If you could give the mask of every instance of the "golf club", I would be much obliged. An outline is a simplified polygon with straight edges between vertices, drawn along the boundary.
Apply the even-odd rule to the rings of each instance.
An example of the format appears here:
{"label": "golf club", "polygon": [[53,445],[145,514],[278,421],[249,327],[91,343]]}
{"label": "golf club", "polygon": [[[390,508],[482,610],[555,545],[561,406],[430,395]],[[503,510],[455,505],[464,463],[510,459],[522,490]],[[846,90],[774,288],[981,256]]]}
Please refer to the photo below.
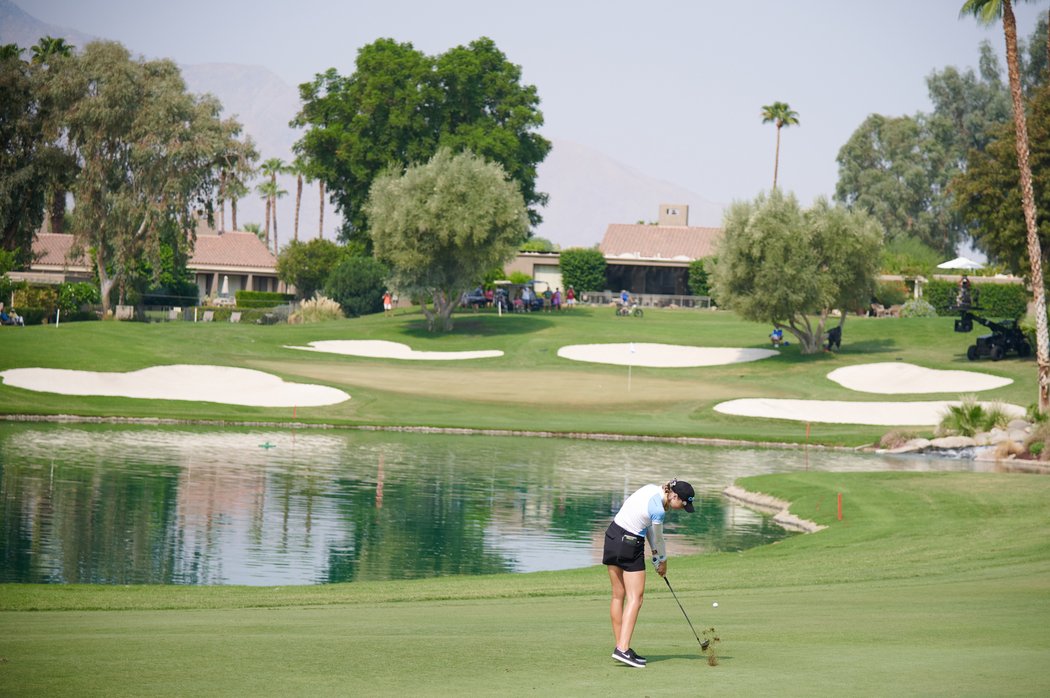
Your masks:
{"label": "golf club", "polygon": [[692,625],[692,624],[684,608],[680,602],[672,587],[668,578],[664,576],[664,580],[683,613],[701,648],[702,651],[706,651],[709,645],[709,641],[700,639]]}

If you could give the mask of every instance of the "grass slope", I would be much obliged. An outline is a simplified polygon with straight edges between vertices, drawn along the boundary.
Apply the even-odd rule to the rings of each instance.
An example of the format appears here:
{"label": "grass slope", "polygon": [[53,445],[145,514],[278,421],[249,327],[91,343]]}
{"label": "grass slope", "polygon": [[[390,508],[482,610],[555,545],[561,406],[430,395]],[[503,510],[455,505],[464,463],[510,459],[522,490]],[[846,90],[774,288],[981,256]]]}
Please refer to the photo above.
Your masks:
{"label": "grass slope", "polygon": [[[837,400],[878,401],[888,397],[850,391],[825,378],[832,369],[864,362],[904,360],[932,368],[979,370],[1013,379],[1012,385],[981,393],[981,398],[1031,405],[1037,392],[1033,360],[970,363],[964,353],[974,336],[953,334],[950,318],[920,319],[849,318],[841,353],[802,357],[794,344],[770,359],[744,364],[683,369],[633,368],[618,367],[570,361],[557,357],[558,347],[579,343],[650,342],[718,347],[768,347],[768,327],[744,321],[727,312],[651,310],[642,318],[616,318],[609,309],[584,308],[559,314],[498,315],[488,312],[457,315],[455,332],[441,335],[426,333],[419,313],[403,313],[392,318],[378,316],[303,326],[262,326],[221,323],[78,323],[4,330],[0,368],[43,367],[110,371],[127,371],[171,363],[200,363],[247,367],[275,373],[288,380],[321,383],[346,390],[354,399],[335,406],[292,409],[256,408],[209,403],[70,396],[25,391],[0,384],[0,413],[173,418],[233,421],[293,421],[342,425],[420,426],[614,433],[798,442],[806,440],[805,425],[791,420],[764,420],[716,414],[711,408],[720,401],[742,397],[781,397]],[[380,339],[401,342],[424,351],[502,350],[504,357],[454,362],[411,362],[321,354],[285,348],[324,339]],[[854,446],[876,441],[886,430],[878,426],[813,424],[810,442]],[[955,399],[958,394],[893,396],[900,400]]]}
{"label": "grass slope", "polygon": [[[758,695],[1046,695],[1050,679],[1042,664],[1050,647],[1050,545],[1050,478],[1002,474],[799,473],[748,478],[741,485],[793,501],[792,512],[830,526],[823,532],[744,552],[672,559],[669,575],[697,630],[714,625],[720,634],[719,666],[709,668],[674,600],[653,574],[633,645],[650,659],[646,670],[630,670],[610,660],[607,576],[602,568],[550,573],[271,589],[222,588],[1,586],[0,595],[0,692],[6,695],[494,695]],[[843,520],[836,520],[836,494],[843,493]]]}

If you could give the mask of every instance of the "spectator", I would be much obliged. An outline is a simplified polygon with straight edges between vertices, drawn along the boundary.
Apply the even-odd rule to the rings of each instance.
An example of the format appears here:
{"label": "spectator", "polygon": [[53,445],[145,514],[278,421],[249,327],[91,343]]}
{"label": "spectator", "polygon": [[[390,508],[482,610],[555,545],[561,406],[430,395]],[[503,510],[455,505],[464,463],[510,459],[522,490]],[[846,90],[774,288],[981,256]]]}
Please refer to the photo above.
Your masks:
{"label": "spectator", "polygon": [[555,311],[560,311],[561,307],[561,293],[560,288],[557,288],[554,293],[552,297],[552,306]]}
{"label": "spectator", "polygon": [[830,352],[833,350],[841,347],[841,334],[842,332],[841,325],[833,327],[828,333],[827,336],[826,350]]}
{"label": "spectator", "polygon": [[24,322],[23,318],[16,314],[13,310],[9,312],[5,310],[4,302],[0,302],[0,324],[5,325],[20,326],[24,326]]}
{"label": "spectator", "polygon": [[783,340],[783,330],[777,326],[769,335],[774,348],[779,348]]}
{"label": "spectator", "polygon": [[549,286],[543,291],[543,303],[545,312],[550,312],[552,308],[553,296]]}
{"label": "spectator", "polygon": [[576,303],[576,297],[574,289],[570,284],[566,292],[566,306],[571,310]]}

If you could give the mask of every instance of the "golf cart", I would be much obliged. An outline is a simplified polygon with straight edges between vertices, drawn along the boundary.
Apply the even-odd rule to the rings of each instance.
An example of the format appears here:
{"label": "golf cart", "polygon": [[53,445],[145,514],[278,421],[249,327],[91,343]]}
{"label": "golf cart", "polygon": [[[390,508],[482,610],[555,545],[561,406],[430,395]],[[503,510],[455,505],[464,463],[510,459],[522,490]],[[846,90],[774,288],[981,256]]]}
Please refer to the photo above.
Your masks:
{"label": "golf cart", "polygon": [[976,309],[963,309],[960,318],[955,321],[954,331],[963,333],[972,331],[974,321],[992,330],[991,334],[978,336],[975,343],[967,349],[967,358],[972,361],[989,356],[994,362],[1002,359],[1008,352],[1013,351],[1021,358],[1030,356],[1031,348],[1024,333],[1020,328],[1016,319],[991,320],[975,312]]}

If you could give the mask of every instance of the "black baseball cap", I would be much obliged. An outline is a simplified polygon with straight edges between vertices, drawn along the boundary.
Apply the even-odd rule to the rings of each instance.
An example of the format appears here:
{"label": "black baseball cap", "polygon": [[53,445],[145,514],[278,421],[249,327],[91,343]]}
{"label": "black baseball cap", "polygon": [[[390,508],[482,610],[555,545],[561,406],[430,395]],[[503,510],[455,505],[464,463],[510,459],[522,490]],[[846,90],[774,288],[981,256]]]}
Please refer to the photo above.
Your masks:
{"label": "black baseball cap", "polygon": [[695,496],[694,488],[689,483],[684,481],[674,480],[671,485],[671,489],[685,504],[685,511],[690,513],[694,512],[693,500]]}

